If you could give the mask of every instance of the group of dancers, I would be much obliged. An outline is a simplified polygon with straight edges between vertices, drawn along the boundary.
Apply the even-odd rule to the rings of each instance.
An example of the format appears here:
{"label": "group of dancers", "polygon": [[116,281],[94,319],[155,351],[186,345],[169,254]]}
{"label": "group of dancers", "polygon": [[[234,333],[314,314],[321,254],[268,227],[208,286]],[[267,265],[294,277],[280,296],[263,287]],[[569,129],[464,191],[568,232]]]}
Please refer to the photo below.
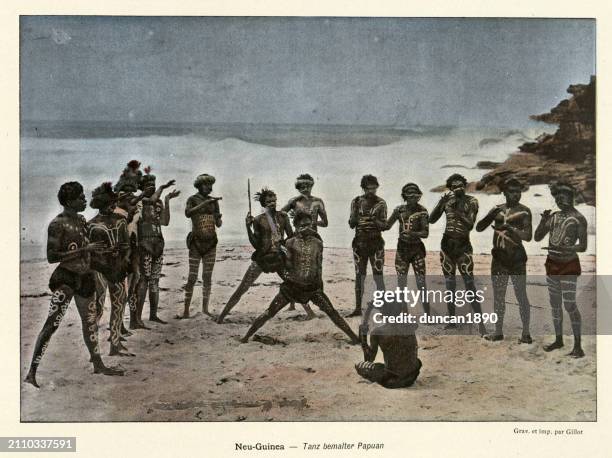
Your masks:
{"label": "group of dancers", "polygon": [[[493,228],[492,271],[495,311],[499,317],[491,334],[481,322],[478,332],[489,341],[502,341],[506,288],[511,278],[519,306],[523,329],[519,343],[533,343],[529,332],[530,306],[526,290],[526,253],[522,242],[549,237],[545,267],[556,340],[543,348],[547,352],[563,347],[562,306],[569,312],[575,345],[569,356],[582,357],[580,313],[575,300],[577,278],[581,272],[578,253],[587,250],[587,222],[574,206],[575,190],[571,184],[559,181],[550,187],[559,211],[544,211],[533,236],[531,211],[520,202],[523,184],[512,177],[503,184],[504,203],[494,207],[478,222],[478,200],[466,193],[466,178],[453,173],[446,181],[447,190],[430,214],[419,202],[422,192],[415,183],[406,183],[400,192],[404,203],[394,209],[389,218],[385,201],[377,195],[378,179],[370,174],[361,177],[362,194],[351,200],[348,226],[356,231],[352,244],[355,273],[355,308],[347,317],[365,315],[357,336],[324,292],[322,276],[323,242],[317,228],[329,225],[323,200],[312,195],[314,180],[309,174],[298,175],[295,186],[299,193],[278,211],[275,191],[265,187],[254,195],[264,211],[255,217],[249,210],[245,222],[248,238],[255,250],[243,279],[215,320],[220,324],[263,272],[274,272],[284,281],[268,308],[255,319],[241,341],[245,342],[270,319],[287,305],[302,304],[309,319],[314,316],[308,302],[315,304],[356,344],[361,343],[365,360],[355,366],[360,375],[389,388],[412,385],[421,367],[413,328],[403,325],[386,324],[370,333],[367,325],[372,303],[362,312],[362,302],[368,263],[378,290],[384,290],[383,268],[385,257],[383,233],[398,223],[399,231],[395,261],[398,287],[406,287],[409,268],[413,268],[418,289],[426,289],[426,251],[422,240],[428,237],[429,227],[446,214],[446,227],[441,241],[440,260],[447,290],[455,292],[457,270],[463,279],[466,290],[476,291],[470,232]],[[133,356],[124,344],[135,329],[148,329],[141,317],[148,292],[150,308],[149,321],[166,324],[157,314],[164,247],[162,228],[170,223],[170,202],[181,193],[173,189],[162,198],[165,190],[176,184],[174,180],[158,186],[149,166],[141,172],[138,160],[129,161],[114,186],[108,181],[93,190],[89,206],[99,211],[89,222],[80,214],[88,204],[80,182],[64,182],[57,195],[63,210],[48,226],[47,260],[58,265],[48,282],[52,295],[49,313],[36,342],[26,382],[38,387],[35,372],[73,297],[82,322],[83,335],[96,374],[124,375],[123,369],[104,365],[98,345],[98,328],[108,290],[111,304],[109,356]],[[193,181],[197,192],[186,200],[185,216],[191,220],[192,229],[187,238],[189,269],[181,319],[189,318],[194,287],[202,264],[202,313],[212,316],[209,306],[217,243],[217,229],[222,226],[221,197],[211,196],[215,177],[202,173]],[[383,305],[383,314],[395,315],[406,311],[406,303]],[[373,363],[379,346],[385,357],[385,363]],[[123,323],[126,304],[129,308],[129,331]],[[471,301],[472,311],[481,313],[479,302]],[[447,314],[455,316],[455,305],[450,301]],[[430,304],[423,300],[424,313],[430,313]]]}

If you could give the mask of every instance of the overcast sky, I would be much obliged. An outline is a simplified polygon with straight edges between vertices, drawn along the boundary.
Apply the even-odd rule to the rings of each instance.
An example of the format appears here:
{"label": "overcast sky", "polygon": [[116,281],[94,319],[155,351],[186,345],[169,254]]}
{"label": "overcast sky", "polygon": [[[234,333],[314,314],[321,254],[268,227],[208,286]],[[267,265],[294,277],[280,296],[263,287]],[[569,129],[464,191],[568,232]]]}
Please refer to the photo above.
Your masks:
{"label": "overcast sky", "polygon": [[331,124],[520,126],[526,122],[528,115],[545,112],[566,96],[568,84],[586,82],[595,71],[595,24],[594,20],[317,18],[156,18],[102,17],[21,17],[21,84],[22,118],[41,120],[120,120],[174,122],[243,122]]}

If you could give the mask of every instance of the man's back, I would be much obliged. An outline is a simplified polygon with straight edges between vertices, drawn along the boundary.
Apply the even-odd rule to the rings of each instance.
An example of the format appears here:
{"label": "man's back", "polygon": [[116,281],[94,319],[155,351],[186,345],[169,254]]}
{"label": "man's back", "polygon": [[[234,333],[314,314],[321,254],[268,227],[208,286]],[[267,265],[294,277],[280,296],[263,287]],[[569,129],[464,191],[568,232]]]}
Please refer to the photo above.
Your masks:
{"label": "man's back", "polygon": [[286,244],[288,255],[288,265],[289,269],[287,278],[292,282],[306,286],[322,287],[322,261],[323,243],[318,237],[312,236],[304,237],[296,236],[289,239]]}

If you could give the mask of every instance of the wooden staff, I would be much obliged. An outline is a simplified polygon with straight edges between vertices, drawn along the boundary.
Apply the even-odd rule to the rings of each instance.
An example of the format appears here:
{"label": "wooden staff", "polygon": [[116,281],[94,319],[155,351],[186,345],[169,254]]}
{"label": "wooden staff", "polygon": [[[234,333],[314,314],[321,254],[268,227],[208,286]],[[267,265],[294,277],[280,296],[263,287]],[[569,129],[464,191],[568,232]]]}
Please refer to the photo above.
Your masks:
{"label": "wooden staff", "polygon": [[251,198],[250,183],[250,179],[247,179],[247,189],[248,201],[249,209],[249,213],[250,215],[252,210],[251,205]]}

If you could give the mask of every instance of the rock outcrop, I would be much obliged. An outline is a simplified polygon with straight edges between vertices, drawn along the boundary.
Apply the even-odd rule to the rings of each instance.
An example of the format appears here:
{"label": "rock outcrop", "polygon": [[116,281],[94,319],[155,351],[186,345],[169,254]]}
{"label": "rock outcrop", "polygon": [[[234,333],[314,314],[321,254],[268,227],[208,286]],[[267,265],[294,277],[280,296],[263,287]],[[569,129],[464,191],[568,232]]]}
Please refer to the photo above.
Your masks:
{"label": "rock outcrop", "polygon": [[530,117],[535,120],[560,125],[555,134],[544,134],[532,142],[525,143],[519,147],[519,152],[513,154],[504,162],[485,175],[477,182],[470,184],[469,188],[488,193],[499,193],[501,184],[510,176],[514,176],[528,185],[547,184],[563,179],[572,183],[578,191],[577,201],[595,205],[595,90],[596,79],[592,76],[589,84],[571,85],[566,91],[573,96],[561,102],[548,113]]}

